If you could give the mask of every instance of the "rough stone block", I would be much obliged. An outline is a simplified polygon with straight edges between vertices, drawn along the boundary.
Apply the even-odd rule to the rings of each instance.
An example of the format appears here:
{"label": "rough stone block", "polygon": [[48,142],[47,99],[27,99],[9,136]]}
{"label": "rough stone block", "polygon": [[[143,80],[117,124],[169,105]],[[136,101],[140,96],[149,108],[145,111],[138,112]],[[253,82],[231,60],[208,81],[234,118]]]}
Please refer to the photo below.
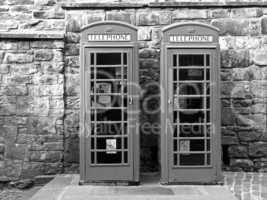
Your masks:
{"label": "rough stone block", "polygon": [[148,41],[151,40],[151,34],[152,32],[151,27],[139,27],[138,30],[138,40],[144,41]]}
{"label": "rough stone block", "polygon": [[34,0],[7,0],[6,4],[9,5],[33,5],[34,4]]}
{"label": "rough stone block", "polygon": [[178,9],[173,12],[172,21],[174,21],[184,19],[201,19],[205,18],[204,19],[208,17],[208,11],[203,9]]}
{"label": "rough stone block", "polygon": [[33,17],[37,19],[63,19],[65,18],[65,14],[63,10],[62,10],[60,6],[55,6],[51,8],[51,9],[43,11],[37,11],[33,12]]}
{"label": "rough stone block", "polygon": [[6,64],[0,64],[0,74],[5,74],[9,73],[9,69],[10,65]]}
{"label": "rough stone block", "polygon": [[34,162],[47,162],[49,163],[60,162],[62,158],[62,152],[58,151],[32,151],[31,153],[30,151],[29,161]]}
{"label": "rough stone block", "polygon": [[66,100],[66,109],[80,109],[80,98],[78,97],[67,97]]}
{"label": "rough stone block", "polygon": [[235,115],[232,110],[231,108],[227,108],[223,107],[222,109],[221,116],[222,121],[221,122],[223,126],[225,126],[234,125],[235,123],[235,119],[236,119]]}
{"label": "rough stone block", "polygon": [[79,68],[80,64],[80,61],[78,56],[69,56],[65,57],[65,62],[66,66],[68,66],[72,68]]}
{"label": "rough stone block", "polygon": [[63,49],[64,47],[64,42],[62,41],[57,40],[53,41],[43,41],[37,40],[39,41],[32,41],[30,44],[31,48],[46,49]]}
{"label": "rough stone block", "polygon": [[51,117],[29,117],[27,123],[28,134],[37,135],[44,135],[55,134],[56,132],[55,126],[56,120],[55,118]]}
{"label": "rough stone block", "polygon": [[241,36],[252,35],[256,35],[260,34],[260,21],[257,19],[258,20],[239,19],[214,19],[216,20],[212,20],[211,24],[216,27],[220,29],[220,35],[226,35]]}
{"label": "rough stone block", "polygon": [[0,49],[3,50],[14,50],[18,49],[18,43],[15,41],[0,41]]}
{"label": "rough stone block", "polygon": [[35,84],[50,85],[54,85],[58,83],[58,78],[59,74],[39,74],[39,76],[35,76],[33,80],[34,85]]}
{"label": "rough stone block", "polygon": [[31,5],[15,5],[10,7],[10,12],[14,12],[16,15],[16,12],[31,14],[33,9],[33,6]]}
{"label": "rough stone block", "polygon": [[22,96],[18,96],[17,99],[17,113],[21,115],[26,115],[33,114],[36,116],[48,116],[49,108],[49,98],[47,97],[34,97],[36,98],[25,96],[27,97]]}
{"label": "rough stone block", "polygon": [[48,96],[46,95],[54,96],[52,95],[58,96],[62,96],[64,92],[64,90],[63,85],[43,85],[43,86],[39,88],[39,92],[40,96]]}
{"label": "rough stone block", "polygon": [[5,152],[5,145],[4,144],[0,144],[0,154],[4,154]]}
{"label": "rough stone block", "polygon": [[66,44],[65,49],[65,55],[68,56],[76,56],[80,54],[79,49],[80,49],[80,45],[78,44],[72,44],[68,43],[70,44]]}
{"label": "rough stone block", "polygon": [[246,18],[261,17],[263,14],[263,12],[261,8],[237,8],[235,9],[231,9],[230,16],[233,18]]}
{"label": "rough stone block", "polygon": [[16,74],[28,75],[36,73],[38,71],[37,66],[32,63],[30,64],[14,64],[10,65],[10,71]]}
{"label": "rough stone block", "polygon": [[107,11],[106,14],[106,19],[109,20],[121,21],[126,22],[130,24],[135,24],[135,11],[133,10],[113,10],[111,11]]}
{"label": "rough stone block", "polygon": [[100,21],[104,21],[105,19],[105,17],[106,15],[104,10],[89,10],[91,11],[87,11],[83,13],[84,19],[83,17],[84,22],[83,22],[84,24],[82,25],[86,25],[94,22]]}
{"label": "rough stone block", "polygon": [[56,4],[56,0],[35,0],[34,3],[34,4],[36,7],[43,6],[52,6]]}
{"label": "rough stone block", "polygon": [[247,68],[234,68],[233,71],[233,80],[236,81],[244,81],[261,80],[263,78],[261,69],[257,66],[253,65]]}
{"label": "rough stone block", "polygon": [[266,157],[267,155],[267,143],[265,142],[254,142],[256,143],[251,143],[249,146],[249,154],[250,156],[255,158],[256,157]]}
{"label": "rough stone block", "polygon": [[50,50],[46,50],[40,49],[42,50],[36,50],[34,53],[34,57],[35,61],[49,61],[53,59],[53,55],[54,56],[52,51]]}
{"label": "rough stone block", "polygon": [[7,159],[18,160],[24,160],[27,149],[27,146],[22,144],[13,144],[11,143],[6,146],[6,157]]}
{"label": "rough stone block", "polygon": [[261,22],[262,30],[262,34],[267,34],[267,17],[263,17]]}
{"label": "rough stone block", "polygon": [[80,76],[78,75],[68,75],[65,77],[66,83],[66,95],[69,96],[77,96],[80,92]]}
{"label": "rough stone block", "polygon": [[136,16],[137,18],[137,25],[141,26],[158,25],[159,25],[159,18],[160,18],[158,13],[151,12],[151,10],[147,9],[149,10],[145,10],[137,12]]}
{"label": "rough stone block", "polygon": [[52,62],[54,63],[48,62],[42,62],[41,65],[41,71],[44,73],[61,73],[63,71],[64,67],[64,62]]}
{"label": "rough stone block", "polygon": [[249,51],[247,50],[239,50],[229,49],[231,50],[221,51],[221,67],[224,68],[237,68],[248,67],[250,63],[249,56]]}
{"label": "rough stone block", "polygon": [[256,50],[253,58],[253,62],[257,65],[262,66],[267,66],[267,50],[263,49],[259,49],[257,50]]}
{"label": "rough stone block", "polygon": [[139,52],[139,57],[142,58],[155,58],[159,59],[160,55],[160,51],[157,49],[143,48],[145,49],[141,49]]}
{"label": "rough stone block", "polygon": [[33,62],[33,55],[29,54],[17,53],[18,54],[12,53],[6,53],[5,55],[4,62],[7,63],[29,63]]}
{"label": "rough stone block", "polygon": [[239,170],[251,171],[253,170],[253,166],[254,164],[251,160],[247,159],[231,159],[230,162],[230,166],[232,169]]}
{"label": "rough stone block", "polygon": [[82,25],[81,18],[82,20],[82,15],[78,15],[77,17],[77,15],[73,16],[68,15],[67,17],[66,24],[66,31],[69,32],[80,32],[82,27]]}
{"label": "rough stone block", "polygon": [[65,36],[65,39],[66,43],[79,43],[80,41],[80,34],[78,33],[67,32]]}
{"label": "rough stone block", "polygon": [[226,18],[230,16],[229,10],[227,9],[209,9],[208,14],[209,12],[209,17],[212,18]]}
{"label": "rough stone block", "polygon": [[149,58],[151,59],[141,59],[139,60],[140,68],[159,68],[160,66],[160,61],[157,59]]}
{"label": "rough stone block", "polygon": [[18,84],[23,84],[32,83],[32,76],[30,75],[23,75],[15,74],[11,76],[10,76],[7,78],[8,84],[14,85],[15,83],[15,85]]}
{"label": "rough stone block", "polygon": [[230,157],[239,158],[247,158],[248,156],[248,148],[247,146],[235,145],[231,145],[233,146],[229,146],[228,151]]}
{"label": "rough stone block", "polygon": [[231,81],[224,81],[226,82],[221,82],[221,85],[220,83],[222,97],[230,97],[232,89],[235,87],[234,83]]}
{"label": "rough stone block", "polygon": [[27,95],[28,93],[28,89],[26,85],[8,85],[6,86],[5,86],[3,90],[3,94],[7,95],[8,96],[20,96]]}
{"label": "rough stone block", "polygon": [[64,157],[64,161],[70,163],[79,163],[79,139],[78,135],[71,135],[71,136],[67,138],[65,144]]}

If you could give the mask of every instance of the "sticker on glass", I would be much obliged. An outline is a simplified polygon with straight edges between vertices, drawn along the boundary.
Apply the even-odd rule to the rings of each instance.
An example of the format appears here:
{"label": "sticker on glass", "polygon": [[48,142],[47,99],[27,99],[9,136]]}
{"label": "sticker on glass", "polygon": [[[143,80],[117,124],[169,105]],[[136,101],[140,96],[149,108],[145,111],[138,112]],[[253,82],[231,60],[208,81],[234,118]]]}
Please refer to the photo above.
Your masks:
{"label": "sticker on glass", "polygon": [[190,140],[180,140],[180,149],[179,147],[180,151],[181,152],[189,152],[190,150]]}
{"label": "sticker on glass", "polygon": [[106,153],[111,154],[116,154],[116,151],[117,147],[116,149],[117,144],[116,139],[106,139]]}
{"label": "sticker on glass", "polygon": [[[96,92],[99,94],[109,94],[111,93],[111,89],[112,87],[111,83],[101,82],[103,83],[96,83]],[[107,95],[98,95],[97,98],[97,105],[95,106],[101,106],[110,107],[111,105],[111,96]]]}

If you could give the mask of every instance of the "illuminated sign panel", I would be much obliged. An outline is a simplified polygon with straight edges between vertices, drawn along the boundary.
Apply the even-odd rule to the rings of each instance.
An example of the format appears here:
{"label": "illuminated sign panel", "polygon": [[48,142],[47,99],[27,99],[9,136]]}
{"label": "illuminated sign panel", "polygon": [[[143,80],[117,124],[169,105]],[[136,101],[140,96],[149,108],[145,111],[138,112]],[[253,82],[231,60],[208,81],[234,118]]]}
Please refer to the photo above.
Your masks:
{"label": "illuminated sign panel", "polygon": [[106,33],[102,34],[88,34],[88,41],[130,41],[131,39],[131,34],[115,34],[109,33]]}
{"label": "illuminated sign panel", "polygon": [[169,40],[171,42],[213,42],[213,36],[207,35],[170,35]]}

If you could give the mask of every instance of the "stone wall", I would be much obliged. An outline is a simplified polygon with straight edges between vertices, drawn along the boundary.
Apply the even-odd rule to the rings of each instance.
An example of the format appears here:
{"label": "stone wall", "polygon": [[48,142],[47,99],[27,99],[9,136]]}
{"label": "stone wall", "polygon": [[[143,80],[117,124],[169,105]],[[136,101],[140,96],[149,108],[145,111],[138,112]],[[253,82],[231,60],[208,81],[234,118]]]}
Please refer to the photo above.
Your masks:
{"label": "stone wall", "polygon": [[[3,36],[0,43],[1,78],[0,109],[1,126],[0,137],[0,173],[12,177],[33,176],[37,174],[49,174],[61,172],[78,172],[79,160],[79,91],[79,51],[80,31],[81,27],[96,21],[113,20],[122,21],[138,26],[138,32],[140,68],[140,83],[143,89],[142,94],[141,105],[146,97],[152,97],[149,104],[150,108],[159,106],[159,88],[150,83],[159,83],[161,28],[172,23],[187,21],[199,21],[213,25],[220,28],[221,64],[222,139],[225,152],[225,163],[228,169],[254,171],[267,169],[266,109],[267,63],[267,1],[231,1],[227,3],[223,0],[215,1],[190,1],[190,3],[155,1],[151,0],[130,2],[124,1],[111,4],[109,0],[100,0],[101,4],[79,4],[66,0],[2,0],[0,4],[0,30],[9,33],[21,34],[25,32],[48,34],[59,32],[65,32],[64,40],[58,38],[39,39],[27,38],[7,39]],[[159,130],[153,131],[151,127],[146,130],[147,134],[141,133],[141,171],[155,171],[159,169],[158,158],[158,148]],[[141,106],[142,112],[140,116],[142,124],[147,123],[158,124],[160,116],[159,112],[152,115],[145,114]],[[61,3],[72,3],[64,4],[61,8]]]}
{"label": "stone wall", "polygon": [[64,93],[63,54],[64,43],[62,39],[60,40],[49,39],[27,40],[18,38],[16,39],[0,39],[0,105],[0,177],[5,176],[12,178],[26,178],[33,177],[40,174],[53,174],[62,172],[63,146],[64,135],[63,130],[64,102],[63,97]]}

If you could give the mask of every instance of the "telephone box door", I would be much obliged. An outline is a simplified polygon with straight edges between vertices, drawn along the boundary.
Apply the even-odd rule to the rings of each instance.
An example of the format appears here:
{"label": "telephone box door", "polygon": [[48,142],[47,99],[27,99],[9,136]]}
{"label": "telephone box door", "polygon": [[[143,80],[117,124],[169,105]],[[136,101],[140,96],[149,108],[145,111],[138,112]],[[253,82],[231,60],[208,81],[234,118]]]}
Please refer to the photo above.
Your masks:
{"label": "telephone box door", "polygon": [[174,49],[168,51],[168,88],[170,88],[168,98],[170,99],[168,119],[172,125],[168,137],[169,167],[169,180],[172,182],[209,182],[215,179],[216,175],[216,169],[213,164],[216,148],[214,148],[215,140],[212,129],[212,120],[216,114],[214,109],[212,109],[213,97],[216,93],[215,87],[211,84],[216,81],[214,76],[215,70],[214,66],[215,60],[213,50],[203,49]]}

